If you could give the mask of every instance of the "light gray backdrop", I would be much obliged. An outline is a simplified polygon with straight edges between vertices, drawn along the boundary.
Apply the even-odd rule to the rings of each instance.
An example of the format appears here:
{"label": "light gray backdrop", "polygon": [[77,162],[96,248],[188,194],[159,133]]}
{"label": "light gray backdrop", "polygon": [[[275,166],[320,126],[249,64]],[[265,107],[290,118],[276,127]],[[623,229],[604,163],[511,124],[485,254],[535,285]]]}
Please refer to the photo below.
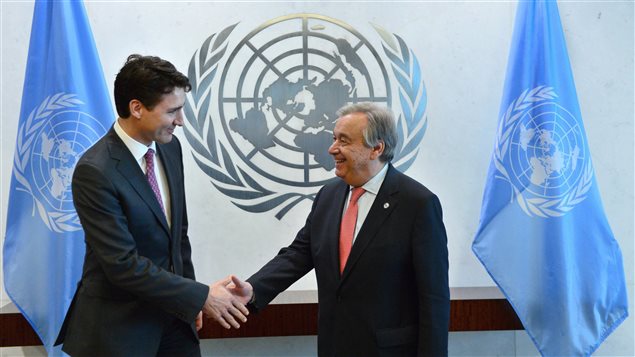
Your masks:
{"label": "light gray backdrop", "polygon": [[[466,1],[462,2],[318,2],[204,2],[86,1],[86,7],[110,92],[114,76],[130,53],[154,54],[168,59],[185,73],[191,57],[209,35],[238,23],[228,42],[229,51],[246,35],[266,21],[288,14],[311,13],[332,17],[353,26],[381,52],[381,40],[371,23],[400,36],[417,57],[428,92],[428,128],[417,157],[407,173],[437,193],[443,205],[449,240],[451,287],[485,287],[495,285],[469,249],[478,223],[482,193],[493,144],[516,6],[515,2]],[[623,252],[628,288],[633,312],[633,119],[633,58],[633,1],[562,1],[560,10],[583,118],[598,182],[609,221]],[[246,212],[230,204],[230,199],[215,189],[194,161],[182,131],[176,131],[185,147],[186,182],[191,237],[198,280],[212,282],[230,273],[246,278],[291,240],[303,223],[310,208],[310,201],[303,201],[279,221],[274,217],[275,211],[256,214]],[[33,9],[33,2],[6,2],[1,3],[1,151],[0,230],[4,236],[7,200]],[[452,333],[450,350],[452,355],[533,355],[537,352],[523,331],[512,332]],[[294,338],[244,339],[205,341],[203,347],[207,355],[315,355],[315,337]],[[632,316],[605,342],[596,355],[634,355],[633,339],[634,329]],[[315,290],[315,280],[312,273],[293,286],[291,290]],[[0,349],[2,355],[43,354],[39,348],[17,349]],[[9,302],[2,289],[2,306]]]}

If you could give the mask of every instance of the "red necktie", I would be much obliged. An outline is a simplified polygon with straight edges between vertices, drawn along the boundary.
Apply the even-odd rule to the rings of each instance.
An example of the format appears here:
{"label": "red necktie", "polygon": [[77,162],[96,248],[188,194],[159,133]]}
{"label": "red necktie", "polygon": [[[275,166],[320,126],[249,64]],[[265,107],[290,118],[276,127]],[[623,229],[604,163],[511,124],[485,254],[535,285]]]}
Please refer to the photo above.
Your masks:
{"label": "red necktie", "polygon": [[340,273],[342,273],[346,264],[349,255],[352,247],[356,224],[358,211],[358,201],[360,197],[365,191],[362,187],[357,187],[352,189],[350,201],[348,206],[343,216],[340,229],[339,253],[340,263]]}
{"label": "red necktie", "polygon": [[154,169],[154,150],[150,148],[144,156],[146,163],[146,176],[154,194],[160,205],[162,210],[165,215],[165,211],[160,191]]}

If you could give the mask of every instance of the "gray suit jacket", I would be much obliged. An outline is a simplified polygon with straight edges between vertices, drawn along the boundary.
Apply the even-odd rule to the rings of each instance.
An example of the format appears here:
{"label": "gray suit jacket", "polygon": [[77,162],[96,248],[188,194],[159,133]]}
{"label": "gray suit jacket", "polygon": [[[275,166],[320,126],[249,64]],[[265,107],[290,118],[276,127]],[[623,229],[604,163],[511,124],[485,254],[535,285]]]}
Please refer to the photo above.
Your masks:
{"label": "gray suit jacket", "polygon": [[150,356],[156,354],[163,329],[175,317],[192,325],[192,339],[198,339],[194,325],[195,318],[205,302],[208,290],[206,285],[196,282],[191,257],[191,249],[187,234],[187,215],[185,201],[181,145],[176,137],[166,145],[156,144],[164,168],[170,190],[171,212],[171,229],[145,176],[130,152],[112,128],[108,133],[84,154],[75,168],[72,185],[74,203],[85,233],[86,251],[82,277],[56,343],[63,343],[63,350],[74,356]]}

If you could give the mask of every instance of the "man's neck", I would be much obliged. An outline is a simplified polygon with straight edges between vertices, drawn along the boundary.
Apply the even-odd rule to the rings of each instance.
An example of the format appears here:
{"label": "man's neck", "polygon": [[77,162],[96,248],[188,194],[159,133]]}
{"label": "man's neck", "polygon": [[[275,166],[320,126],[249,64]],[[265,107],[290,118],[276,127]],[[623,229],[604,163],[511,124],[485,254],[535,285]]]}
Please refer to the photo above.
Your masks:
{"label": "man's neck", "polygon": [[144,145],[148,146],[152,144],[152,142],[148,142],[141,137],[131,121],[135,119],[130,117],[128,118],[124,118],[118,117],[117,121],[119,125],[128,136],[138,142]]}

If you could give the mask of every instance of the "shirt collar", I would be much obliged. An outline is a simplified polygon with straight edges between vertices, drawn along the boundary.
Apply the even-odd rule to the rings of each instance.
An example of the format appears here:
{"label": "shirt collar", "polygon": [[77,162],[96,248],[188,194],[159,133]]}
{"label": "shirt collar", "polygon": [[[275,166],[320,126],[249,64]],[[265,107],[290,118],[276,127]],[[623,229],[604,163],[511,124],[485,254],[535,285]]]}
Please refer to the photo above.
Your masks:
{"label": "shirt collar", "polygon": [[382,169],[373,177],[362,186],[365,191],[377,195],[379,191],[387,173],[388,165],[387,162]]}
{"label": "shirt collar", "polygon": [[142,160],[144,156],[147,152],[149,148],[153,149],[156,155],[156,143],[153,141],[148,147],[144,144],[137,141],[128,135],[118,122],[125,119],[119,119],[115,120],[114,129],[116,133],[120,138],[136,160],[138,161]]}

